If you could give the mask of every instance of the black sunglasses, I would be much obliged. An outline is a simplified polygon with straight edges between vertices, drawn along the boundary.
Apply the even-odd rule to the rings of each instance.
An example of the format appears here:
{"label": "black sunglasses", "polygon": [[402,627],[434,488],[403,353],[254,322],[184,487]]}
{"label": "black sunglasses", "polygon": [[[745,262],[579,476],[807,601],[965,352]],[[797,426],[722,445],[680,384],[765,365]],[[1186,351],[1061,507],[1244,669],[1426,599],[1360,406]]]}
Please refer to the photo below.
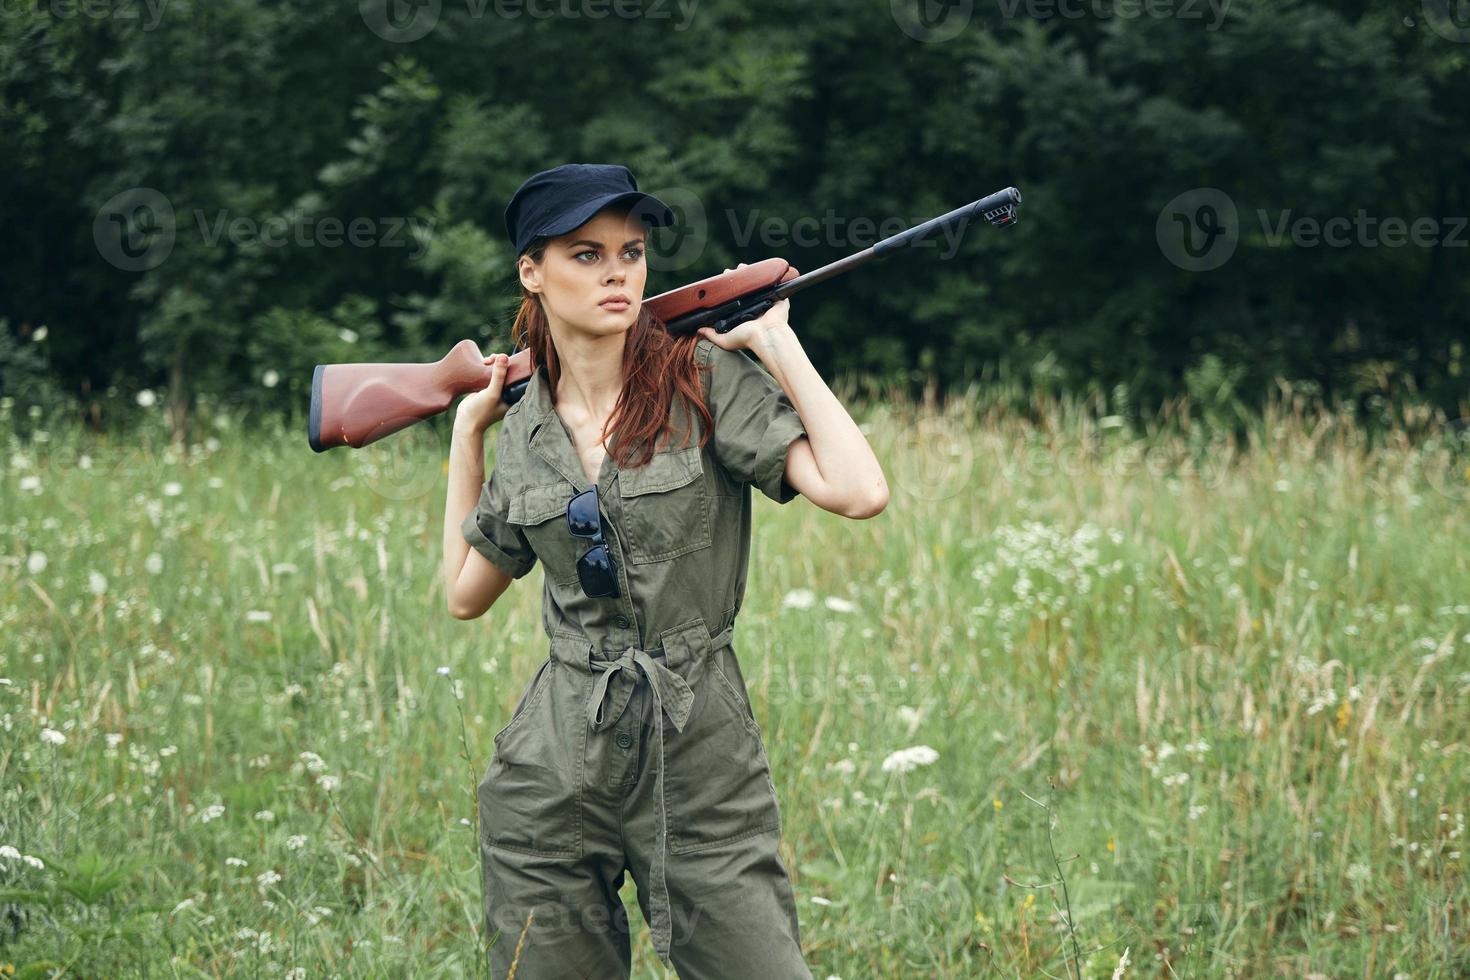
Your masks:
{"label": "black sunglasses", "polygon": [[617,576],[602,532],[596,484],[574,495],[567,505],[567,518],[570,531],[573,535],[590,539],[594,546],[579,558],[576,565],[581,586],[586,597],[620,597]]}

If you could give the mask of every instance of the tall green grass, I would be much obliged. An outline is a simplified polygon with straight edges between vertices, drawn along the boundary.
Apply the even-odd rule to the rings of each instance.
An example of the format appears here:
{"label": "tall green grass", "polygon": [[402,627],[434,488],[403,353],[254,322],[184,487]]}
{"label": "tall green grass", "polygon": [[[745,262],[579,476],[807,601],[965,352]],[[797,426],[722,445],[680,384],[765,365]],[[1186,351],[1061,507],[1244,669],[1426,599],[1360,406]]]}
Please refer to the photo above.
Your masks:
{"label": "tall green grass", "polygon": [[[1090,403],[977,389],[942,404],[867,398],[859,415],[890,479],[890,507],[873,521],[849,522],[798,500],[781,508],[757,495],[752,577],[735,639],[772,765],[808,960],[816,977],[1455,977],[1470,974],[1464,811],[1470,808],[1470,593],[1465,457],[1431,439],[1423,412],[1374,431],[1285,395],[1254,418],[1199,417],[1185,401],[1143,428]],[[313,455],[299,423],[253,427],[215,413],[187,445],[171,445],[158,415],[127,436],[102,440],[0,407],[0,941],[0,961],[29,976],[481,976],[475,789],[499,729],[546,650],[537,570],[477,622],[448,617],[439,578],[447,439],[425,425],[366,448]],[[660,976],[629,881],[635,976]]]}

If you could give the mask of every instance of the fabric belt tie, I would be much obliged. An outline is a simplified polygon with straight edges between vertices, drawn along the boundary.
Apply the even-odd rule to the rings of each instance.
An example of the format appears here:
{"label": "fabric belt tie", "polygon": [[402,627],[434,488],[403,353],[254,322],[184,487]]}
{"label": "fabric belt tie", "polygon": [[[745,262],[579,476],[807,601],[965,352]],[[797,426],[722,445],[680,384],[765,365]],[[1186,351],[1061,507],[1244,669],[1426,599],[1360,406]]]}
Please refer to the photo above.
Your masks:
{"label": "fabric belt tie", "polygon": [[[655,950],[661,961],[667,964],[672,931],[666,875],[666,859],[668,830],[667,803],[665,787],[665,756],[663,715],[667,713],[676,730],[682,732],[688,721],[694,698],[693,691],[685,680],[659,660],[635,647],[628,647],[617,660],[592,660],[589,665],[600,673],[595,680],[587,708],[588,721],[594,731],[607,729],[616,723],[624,711],[641,672],[647,679],[654,698],[658,748],[658,771],[655,791],[659,799],[658,820],[659,847],[653,859],[650,931]],[[616,674],[625,681],[612,688],[611,711],[604,711],[611,681]]]}

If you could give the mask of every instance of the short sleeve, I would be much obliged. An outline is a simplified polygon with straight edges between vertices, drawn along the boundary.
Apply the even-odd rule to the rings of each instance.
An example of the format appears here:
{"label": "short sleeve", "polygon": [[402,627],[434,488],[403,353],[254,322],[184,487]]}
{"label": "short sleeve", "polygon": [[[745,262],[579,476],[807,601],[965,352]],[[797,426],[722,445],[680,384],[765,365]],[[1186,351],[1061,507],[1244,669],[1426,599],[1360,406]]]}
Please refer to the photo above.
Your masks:
{"label": "short sleeve", "polygon": [[511,577],[519,579],[530,572],[536,561],[536,556],[522,530],[517,526],[508,522],[509,502],[501,480],[497,480],[497,471],[492,471],[491,478],[483,486],[475,509],[466,516],[461,526],[462,534],[473,548]]}
{"label": "short sleeve", "polygon": [[727,471],[738,481],[753,484],[769,498],[784,504],[798,495],[798,491],[784,480],[785,458],[790,442],[806,434],[805,426],[789,398],[778,383],[757,360],[740,351],[728,351],[706,340],[709,375],[708,407],[714,419],[712,440],[715,454]]}

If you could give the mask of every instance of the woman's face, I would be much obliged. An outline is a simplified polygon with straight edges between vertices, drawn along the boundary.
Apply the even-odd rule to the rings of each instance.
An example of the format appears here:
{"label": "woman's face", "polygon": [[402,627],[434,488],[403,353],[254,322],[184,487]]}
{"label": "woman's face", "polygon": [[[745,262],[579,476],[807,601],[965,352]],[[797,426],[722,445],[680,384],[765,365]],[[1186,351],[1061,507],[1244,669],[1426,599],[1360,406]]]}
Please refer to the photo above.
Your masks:
{"label": "woman's face", "polygon": [[[520,264],[521,279],[528,289],[539,293],[549,321],[565,328],[596,335],[626,332],[635,323],[640,310],[647,273],[645,254],[646,232],[642,220],[626,211],[604,209],[576,230],[550,240],[540,267],[523,255]],[[624,305],[606,303],[611,297],[621,295],[628,300]]]}

